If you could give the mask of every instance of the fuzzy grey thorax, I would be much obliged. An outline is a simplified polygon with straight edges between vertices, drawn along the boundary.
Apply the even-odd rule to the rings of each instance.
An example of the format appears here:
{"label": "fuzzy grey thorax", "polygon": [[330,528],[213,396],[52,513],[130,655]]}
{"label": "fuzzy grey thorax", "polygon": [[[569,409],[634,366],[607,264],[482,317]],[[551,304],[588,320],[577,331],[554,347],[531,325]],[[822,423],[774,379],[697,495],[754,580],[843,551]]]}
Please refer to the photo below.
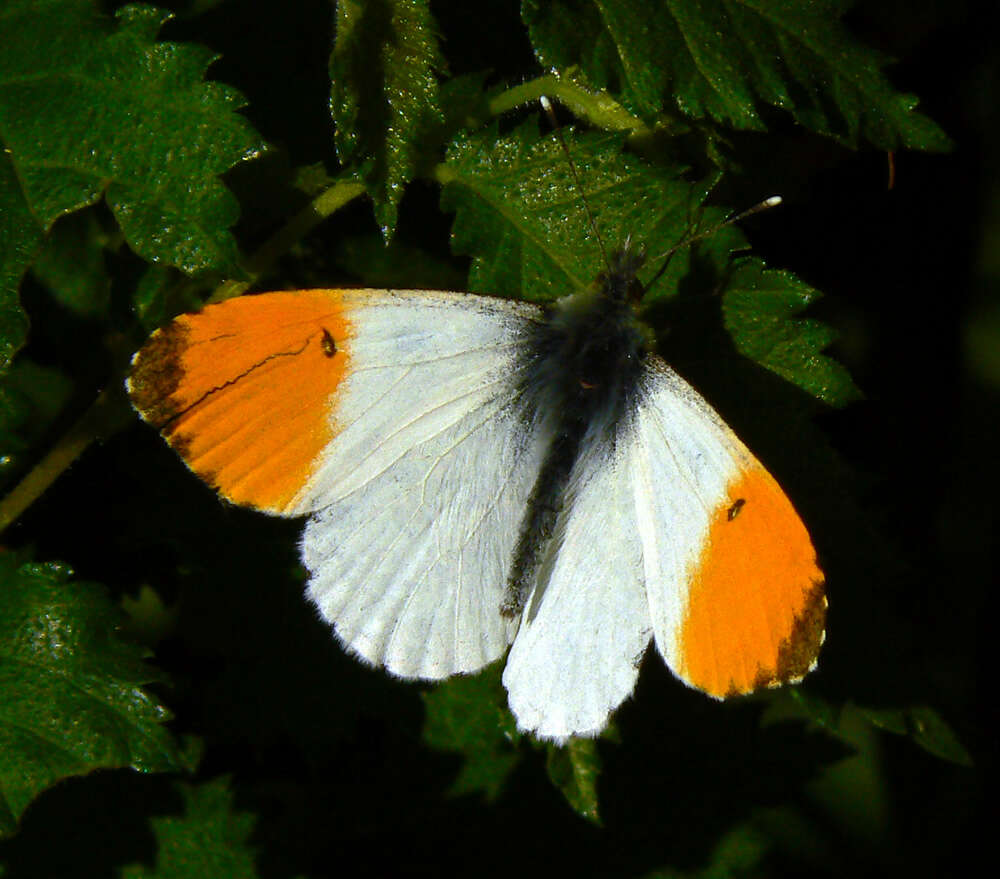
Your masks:
{"label": "fuzzy grey thorax", "polygon": [[639,381],[650,345],[650,334],[637,317],[635,307],[645,291],[635,275],[644,262],[644,252],[632,250],[627,244],[610,258],[608,267],[590,287],[556,301],[528,341],[532,352],[521,382],[527,422],[549,434],[547,453],[531,494],[521,525],[502,612],[507,617],[517,616],[524,608],[558,532],[559,518],[564,508],[574,466],[582,456],[609,454],[638,397]]}

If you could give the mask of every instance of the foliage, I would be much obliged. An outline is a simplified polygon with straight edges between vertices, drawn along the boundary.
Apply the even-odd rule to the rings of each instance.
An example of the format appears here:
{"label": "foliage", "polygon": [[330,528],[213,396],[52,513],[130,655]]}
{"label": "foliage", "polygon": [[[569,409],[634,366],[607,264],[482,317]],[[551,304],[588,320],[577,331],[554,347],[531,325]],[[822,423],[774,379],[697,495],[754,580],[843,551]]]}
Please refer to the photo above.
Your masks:
{"label": "foliage", "polygon": [[141,660],[144,650],[122,642],[115,635],[117,611],[95,585],[72,581],[58,565],[17,565],[12,553],[0,557],[0,673],[0,688],[4,696],[0,717],[0,831],[10,832],[29,803],[43,790],[62,778],[109,767],[129,766],[142,771],[179,771],[185,768],[180,749],[162,724],[169,716],[167,710],[139,686],[159,676]]}
{"label": "foliage", "polygon": [[248,843],[254,821],[254,816],[234,810],[233,797],[224,778],[196,786],[178,783],[177,788],[184,802],[184,814],[177,817],[158,817],[151,820],[157,839],[157,857],[155,867],[150,869],[140,864],[132,864],[122,869],[122,879],[196,879],[209,876],[219,879],[252,879],[256,875],[253,852]]}

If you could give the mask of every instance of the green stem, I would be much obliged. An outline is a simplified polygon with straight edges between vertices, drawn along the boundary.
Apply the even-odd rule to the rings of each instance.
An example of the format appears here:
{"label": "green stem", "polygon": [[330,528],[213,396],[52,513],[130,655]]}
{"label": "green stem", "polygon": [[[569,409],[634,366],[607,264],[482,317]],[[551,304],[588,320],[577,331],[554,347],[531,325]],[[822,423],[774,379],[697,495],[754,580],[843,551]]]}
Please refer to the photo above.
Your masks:
{"label": "green stem", "polygon": [[342,182],[334,185],[319,195],[306,207],[288,221],[284,226],[262,245],[246,264],[248,278],[243,280],[228,280],[219,285],[206,302],[217,302],[242,294],[257,283],[260,277],[269,271],[280,258],[317,226],[342,207],[365,192],[363,184],[352,182]]}
{"label": "green stem", "polygon": [[119,387],[110,387],[101,392],[84,414],[57,442],[49,451],[0,502],[0,533],[20,517],[90,445],[96,439],[105,437],[118,430],[132,419],[123,399],[123,393]]}
{"label": "green stem", "polygon": [[591,90],[574,81],[571,73],[566,75],[547,74],[508,89],[495,97],[489,102],[489,109],[492,115],[499,115],[545,96],[556,100],[578,117],[603,130],[628,132],[635,137],[649,136],[649,130],[642,120],[630,113],[606,92]]}

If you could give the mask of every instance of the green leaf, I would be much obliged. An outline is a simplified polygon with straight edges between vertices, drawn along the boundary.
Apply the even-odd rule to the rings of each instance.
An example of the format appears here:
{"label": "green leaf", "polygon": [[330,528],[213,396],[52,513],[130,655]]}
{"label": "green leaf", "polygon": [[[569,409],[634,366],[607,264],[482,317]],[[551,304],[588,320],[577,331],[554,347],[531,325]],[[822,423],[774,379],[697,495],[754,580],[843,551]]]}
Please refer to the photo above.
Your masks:
{"label": "green leaf", "polygon": [[463,765],[449,791],[453,795],[475,792],[482,792],[488,800],[495,800],[518,761],[518,755],[511,745],[508,725],[512,725],[500,681],[503,663],[498,663],[475,675],[454,677],[437,685],[423,695],[426,711],[423,739],[429,746],[438,750],[459,753],[463,758]]}
{"label": "green leaf", "polygon": [[36,279],[50,290],[55,300],[69,310],[83,317],[101,317],[107,312],[110,302],[111,280],[105,265],[105,249],[108,240],[92,212],[83,212],[64,218],[53,226],[31,270]]}
{"label": "green leaf", "polygon": [[[13,158],[6,150],[0,148],[0,370],[5,369],[13,356],[24,344],[28,331],[28,318],[19,305],[18,292],[20,281],[34,259],[42,240],[44,230],[33,215],[31,206],[21,186]],[[3,139],[2,119],[0,115],[0,139]]]}
{"label": "green leaf", "polygon": [[[443,130],[449,132],[452,137],[459,129],[479,127],[493,116],[490,107],[490,90],[486,84],[489,77],[489,71],[479,71],[448,78],[441,83],[440,95],[441,113],[443,121]],[[502,87],[494,87],[493,91],[502,91]]]}
{"label": "green leaf", "polygon": [[[604,268],[600,243],[595,240],[581,195],[581,186],[607,249],[619,248],[628,236],[655,256],[665,253],[680,241],[689,229],[709,188],[706,183],[690,183],[681,179],[682,167],[656,168],[622,152],[622,135],[590,135],[574,138],[570,146],[580,185],[574,180],[564,151],[555,137],[539,138],[530,122],[504,138],[491,131],[458,137],[452,144],[439,178],[444,182],[442,206],[456,213],[453,229],[453,250],[474,256],[469,288],[501,296],[545,302],[588,286]],[[680,250],[667,273],[651,295],[654,299],[663,291],[672,291],[690,264],[691,250]],[[658,268],[652,259],[641,274],[648,279]]]}
{"label": "green leaf", "polygon": [[12,553],[0,554],[0,740],[0,832],[11,832],[27,806],[39,793],[65,778],[102,768],[129,767],[145,772],[178,771],[188,767],[170,732],[162,725],[171,715],[141,685],[159,678],[143,660],[144,650],[119,640],[114,633],[120,616],[98,585],[71,581],[68,570],[56,564],[18,564]]}
{"label": "green leaf", "polygon": [[656,870],[644,875],[642,879],[726,879],[736,877],[770,874],[755,872],[774,844],[766,833],[754,826],[752,820],[735,826],[720,836],[708,857],[707,863],[701,868],[690,870],[669,868]]}
{"label": "green leaf", "polygon": [[661,112],[668,97],[685,116],[710,119],[741,129],[765,129],[758,108],[761,102],[785,110],[805,127],[855,146],[862,137],[881,149],[948,149],[950,141],[935,123],[915,112],[916,98],[896,93],[880,69],[887,63],[878,53],[857,43],[839,22],[842,4],[809,0],[663,0],[639,3],[634,0],[524,0],[521,8],[540,62],[548,68],[578,64],[594,84],[622,94],[625,103],[651,119]]}
{"label": "green leaf", "polygon": [[597,788],[597,783],[602,767],[596,739],[584,738],[571,738],[564,747],[548,746],[547,771],[554,785],[561,790],[570,806],[582,817],[595,824],[601,825]]}
{"label": "green leaf", "polygon": [[[504,662],[499,662],[479,674],[452,678],[439,684],[423,695],[427,710],[423,740],[437,750],[459,752],[464,758],[463,766],[448,793],[455,795],[479,791],[489,800],[496,799],[520,759],[511,742],[520,738],[506,704],[506,697],[500,682]],[[575,811],[589,821],[600,825],[597,783],[602,767],[595,739],[573,738],[563,747],[533,742],[535,746],[546,750],[549,777]]]}
{"label": "green leaf", "polygon": [[773,699],[769,706],[775,719],[781,719],[793,708],[792,716],[797,716],[800,712],[822,728],[836,732],[842,708],[842,703],[833,703],[815,694],[807,687],[790,687],[783,691],[786,697],[782,700]]}
{"label": "green leaf", "polygon": [[248,842],[257,819],[253,814],[236,810],[228,779],[220,778],[201,785],[178,783],[174,786],[184,800],[184,814],[180,816],[158,817],[151,819],[157,842],[156,863],[154,869],[137,863],[130,865],[121,870],[122,879],[221,879],[252,879],[257,876],[254,851]]}
{"label": "green leaf", "polygon": [[341,238],[335,252],[336,262],[346,270],[364,281],[365,286],[381,288],[461,290],[466,284],[465,274],[449,263],[429,254],[426,250],[394,241],[386,245],[379,237],[360,237]]}
{"label": "green leaf", "polygon": [[972,756],[951,728],[936,710],[926,705],[916,705],[899,708],[877,708],[850,704],[834,705],[802,688],[795,688],[792,692],[792,697],[813,721],[836,735],[844,737],[842,731],[844,713],[859,713],[872,724],[882,730],[896,735],[907,736],[926,751],[940,758],[962,766],[973,766]]}
{"label": "green leaf", "polygon": [[815,320],[795,318],[797,314],[821,295],[789,272],[767,270],[759,259],[745,259],[740,262],[728,282],[722,308],[725,325],[740,352],[830,405],[843,406],[861,396],[845,367],[820,352],[834,341],[833,330]]}
{"label": "green leaf", "polygon": [[433,20],[425,0],[377,0],[373,2],[338,0],[336,38],[330,60],[331,112],[335,127],[335,144],[342,163],[358,171],[375,203],[375,214],[384,236],[390,239],[395,229],[397,210],[404,186],[414,177],[422,147],[422,133],[430,126],[444,124],[436,72],[443,68]]}
{"label": "green leaf", "polygon": [[168,606],[158,592],[148,585],[143,584],[135,597],[127,595],[122,597],[121,608],[126,618],[123,622],[121,628],[130,638],[142,644],[153,645],[175,633],[179,616],[179,608],[177,604]]}
{"label": "green leaf", "polygon": [[[155,330],[178,313],[177,303],[172,301],[171,294],[176,291],[177,275],[165,266],[150,265],[141,275],[136,283],[132,296],[132,304],[135,315],[141,326],[148,332]],[[187,308],[192,309],[197,308],[197,303],[192,301]]]}
{"label": "green leaf", "polygon": [[626,105],[649,117],[655,116],[661,108],[667,83],[667,71],[656,63],[667,35],[663,25],[662,12],[652,3],[621,2],[594,0],[565,0],[554,2],[522,0],[522,13],[539,61],[545,68],[565,68],[578,64],[595,86],[621,94]]}
{"label": "green leaf", "polygon": [[115,26],[88,0],[9,1],[0,16],[4,39],[0,59],[0,138],[18,188],[0,187],[0,215],[16,209],[21,217],[13,230],[23,255],[34,238],[61,216],[105,197],[130,246],[145,259],[172,265],[188,273],[210,271],[237,273],[238,250],[227,228],[236,221],[239,205],[217,177],[238,162],[257,156],[265,146],[238,111],[244,100],[229,86],[204,81],[205,71],[215,57],[204,47],[155,42],[155,35],[170,14],[147,6],[129,6],[118,11]]}
{"label": "green leaf", "polygon": [[972,756],[937,711],[925,704],[902,709],[878,709],[861,707],[860,711],[877,727],[895,734],[908,735],[915,742],[930,753],[945,760],[964,766],[973,766]]}
{"label": "green leaf", "polygon": [[203,306],[209,287],[203,280],[186,278],[175,270],[165,266],[152,264],[145,267],[135,284],[132,294],[132,310],[139,324],[148,332],[152,332],[181,313],[198,310]]}

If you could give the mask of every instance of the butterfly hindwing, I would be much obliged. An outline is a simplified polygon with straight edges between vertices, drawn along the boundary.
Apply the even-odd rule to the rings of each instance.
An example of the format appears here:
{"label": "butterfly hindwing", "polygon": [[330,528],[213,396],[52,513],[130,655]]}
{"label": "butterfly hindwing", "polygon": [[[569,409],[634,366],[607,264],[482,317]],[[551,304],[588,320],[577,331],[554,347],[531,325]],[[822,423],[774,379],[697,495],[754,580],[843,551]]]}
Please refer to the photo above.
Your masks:
{"label": "butterfly hindwing", "polygon": [[708,404],[662,360],[651,356],[644,380],[635,422],[637,438],[632,466],[647,593],[657,647],[674,673],[686,683],[719,699],[800,679],[813,667],[823,637],[826,602],[823,593],[823,579],[809,535],[788,498],[773,478]]}
{"label": "butterfly hindwing", "polygon": [[571,474],[566,503],[536,588],[524,610],[521,629],[511,649],[503,678],[510,704],[519,726],[544,738],[563,740],[572,735],[595,735],[606,726],[609,714],[634,690],[640,661],[651,637],[651,628],[643,581],[642,560],[628,463],[634,454],[632,434],[620,431],[616,440],[606,437],[584,442],[583,451]]}

